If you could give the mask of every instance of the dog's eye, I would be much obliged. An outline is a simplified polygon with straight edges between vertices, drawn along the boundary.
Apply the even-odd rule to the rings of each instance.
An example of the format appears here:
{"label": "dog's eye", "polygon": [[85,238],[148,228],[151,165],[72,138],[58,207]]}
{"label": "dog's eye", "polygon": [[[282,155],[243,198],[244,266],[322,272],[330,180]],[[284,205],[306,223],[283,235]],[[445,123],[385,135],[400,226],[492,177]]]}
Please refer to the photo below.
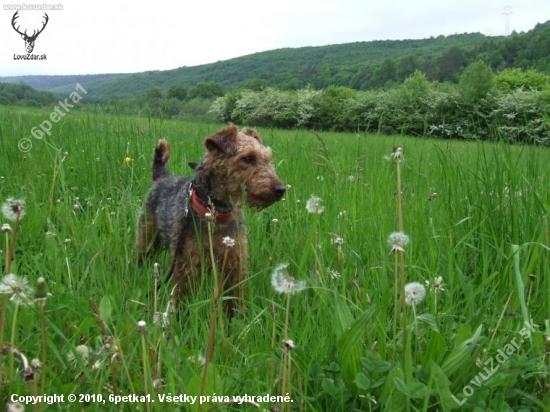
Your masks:
{"label": "dog's eye", "polygon": [[254,164],[256,160],[255,156],[249,155],[251,156],[245,156],[241,158],[242,161],[247,164]]}

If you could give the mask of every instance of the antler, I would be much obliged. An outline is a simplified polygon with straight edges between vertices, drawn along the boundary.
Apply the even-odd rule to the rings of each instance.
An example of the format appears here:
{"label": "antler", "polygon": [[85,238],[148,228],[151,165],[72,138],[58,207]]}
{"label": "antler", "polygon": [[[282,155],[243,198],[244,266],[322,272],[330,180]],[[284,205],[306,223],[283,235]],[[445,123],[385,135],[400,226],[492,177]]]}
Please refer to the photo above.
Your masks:
{"label": "antler", "polygon": [[47,24],[49,20],[49,18],[47,14],[45,12],[45,19],[46,19],[44,23],[43,22],[43,27],[36,33],[34,33],[35,29],[33,32],[33,35],[29,37],[34,38],[35,38],[43,31]]}
{"label": "antler", "polygon": [[16,32],[23,36],[24,36],[29,39],[29,40],[34,39],[43,31],[47,24],[49,20],[49,16],[45,12],[45,22],[43,22],[43,26],[37,33],[36,30],[33,30],[33,34],[30,36],[27,35],[27,29],[23,34],[19,29],[20,25],[16,28],[15,26],[16,20],[19,16],[18,15],[18,11],[16,11],[12,18],[12,26]]}
{"label": "antler", "polygon": [[16,32],[23,36],[26,36],[26,30],[24,34],[18,30],[20,26],[19,26],[16,28],[15,26],[16,20],[19,16],[18,15],[18,11],[15,11],[17,12],[13,15],[12,20],[11,22],[12,26]]}

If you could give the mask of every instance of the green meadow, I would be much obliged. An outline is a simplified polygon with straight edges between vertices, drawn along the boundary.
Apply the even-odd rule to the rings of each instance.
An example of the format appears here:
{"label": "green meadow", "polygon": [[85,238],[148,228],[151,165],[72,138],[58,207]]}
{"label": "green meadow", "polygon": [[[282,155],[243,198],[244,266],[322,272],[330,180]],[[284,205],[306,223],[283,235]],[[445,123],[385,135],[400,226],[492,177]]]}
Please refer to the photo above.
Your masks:
{"label": "green meadow", "polygon": [[[24,402],[25,396],[63,395],[63,402],[26,404],[27,411],[218,411],[264,410],[321,411],[531,411],[550,410],[550,153],[548,148],[465,141],[259,128],[265,143],[272,147],[277,174],[289,186],[285,199],[262,211],[246,209],[250,261],[244,311],[230,321],[223,312],[216,314],[212,333],[213,275],[207,272],[197,274],[199,293],[184,299],[185,309],[167,310],[172,284],[163,281],[171,258],[165,251],[139,266],[134,262],[133,247],[137,216],[150,185],[151,150],[161,137],[173,145],[169,168],[174,175],[190,175],[188,162],[199,161],[204,151],[203,140],[224,125],[106,114],[92,107],[66,114],[41,141],[30,132],[50,116],[49,110],[0,107],[0,204],[11,198],[25,200],[19,224],[2,217],[12,230],[2,229],[0,265],[39,292],[26,291],[24,286],[2,289],[0,403]],[[274,269],[284,262],[286,275],[305,283],[305,289],[293,295],[277,294],[270,281]],[[403,306],[403,281],[423,284],[425,291]],[[392,247],[387,238],[401,227],[411,241]],[[305,206],[313,195],[321,198],[322,213],[310,213]],[[212,335],[215,345],[211,362],[203,362]],[[33,146],[24,153],[17,145],[25,137]],[[392,158],[393,147],[402,147],[404,159]],[[47,296],[37,284],[43,277]],[[159,280],[154,277],[156,262],[159,268]]]}

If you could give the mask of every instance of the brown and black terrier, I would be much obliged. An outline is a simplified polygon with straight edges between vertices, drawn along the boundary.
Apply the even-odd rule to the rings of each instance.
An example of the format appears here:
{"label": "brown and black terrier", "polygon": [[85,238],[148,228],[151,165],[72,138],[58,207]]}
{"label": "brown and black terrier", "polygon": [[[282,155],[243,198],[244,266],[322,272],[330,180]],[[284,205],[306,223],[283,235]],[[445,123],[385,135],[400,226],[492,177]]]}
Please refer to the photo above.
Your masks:
{"label": "brown and black terrier", "polygon": [[[250,206],[261,209],[269,206],[283,197],[286,187],[275,173],[272,161],[272,150],[264,145],[257,131],[248,127],[240,131],[235,125],[230,125],[205,139],[206,153],[200,163],[191,165],[195,171],[195,177],[171,177],[165,166],[170,154],[170,147],[167,141],[160,140],[153,153],[152,178],[155,184],[149,191],[144,208],[140,214],[138,222],[136,249],[140,261],[144,254],[155,251],[162,247],[169,248],[171,255],[170,275],[179,292],[193,293],[193,277],[198,277],[203,269],[210,270],[213,263],[210,256],[209,226],[212,233],[214,257],[226,290],[238,285],[239,297],[243,299],[243,282],[246,276],[248,263],[247,234],[241,203],[243,199]],[[234,299],[227,299],[226,309],[232,317],[236,308]],[[203,262],[208,268],[202,267]]]}

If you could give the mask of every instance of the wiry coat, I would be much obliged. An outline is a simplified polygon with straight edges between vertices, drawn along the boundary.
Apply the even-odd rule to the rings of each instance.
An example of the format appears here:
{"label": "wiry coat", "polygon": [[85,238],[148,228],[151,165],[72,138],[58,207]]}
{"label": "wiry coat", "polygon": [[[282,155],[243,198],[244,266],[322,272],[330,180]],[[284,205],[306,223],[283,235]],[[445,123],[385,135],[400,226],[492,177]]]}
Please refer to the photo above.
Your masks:
{"label": "wiry coat", "polygon": [[[196,165],[194,178],[170,177],[165,165],[170,155],[170,145],[162,139],[156,146],[153,157],[152,177],[155,184],[149,192],[144,209],[139,216],[136,249],[140,256],[163,247],[170,249],[172,260],[170,272],[173,280],[180,290],[194,293],[194,278],[203,271],[208,274],[212,267],[210,255],[209,225],[212,231],[212,243],[215,262],[220,271],[226,290],[239,284],[239,294],[241,298],[248,265],[247,235],[241,203],[243,197],[250,206],[262,209],[281,199],[286,189],[275,173],[271,160],[271,149],[265,146],[257,132],[248,128],[239,132],[236,126],[232,125],[205,139],[206,153],[200,163]],[[223,240],[227,236],[235,241],[234,247],[227,247]],[[229,299],[227,308],[232,314],[235,308],[234,301]],[[205,213],[212,215],[209,219]]]}

